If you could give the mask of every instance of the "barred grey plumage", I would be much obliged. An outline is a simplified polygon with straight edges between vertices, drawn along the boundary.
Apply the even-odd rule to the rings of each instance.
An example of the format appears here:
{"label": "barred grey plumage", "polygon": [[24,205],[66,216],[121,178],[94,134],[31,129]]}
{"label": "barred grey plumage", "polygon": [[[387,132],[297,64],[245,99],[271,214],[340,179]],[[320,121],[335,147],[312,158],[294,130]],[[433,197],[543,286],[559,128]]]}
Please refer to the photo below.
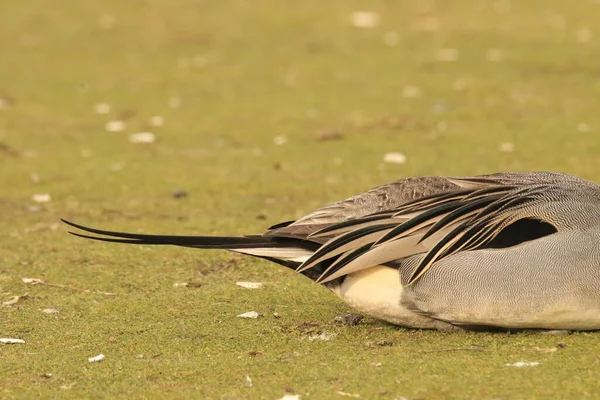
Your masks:
{"label": "barred grey plumage", "polygon": [[444,329],[479,326],[507,328],[571,329],[584,330],[600,329],[600,186],[568,174],[545,172],[513,172],[471,177],[417,177],[400,180],[326,206],[299,219],[274,226],[261,235],[234,237],[140,235],[93,229],[65,221],[68,225],[99,236],[72,233],[78,236],[105,241],[125,243],[174,245],[187,247],[224,249],[268,259],[293,269],[331,289],[347,303],[365,314],[407,327]]}

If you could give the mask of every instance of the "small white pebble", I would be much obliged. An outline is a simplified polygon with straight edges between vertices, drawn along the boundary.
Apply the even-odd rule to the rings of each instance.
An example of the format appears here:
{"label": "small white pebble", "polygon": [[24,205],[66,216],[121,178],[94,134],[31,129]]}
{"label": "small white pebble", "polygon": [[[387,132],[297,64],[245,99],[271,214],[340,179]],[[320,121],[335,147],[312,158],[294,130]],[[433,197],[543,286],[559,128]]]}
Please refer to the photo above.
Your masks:
{"label": "small white pebble", "polygon": [[124,130],[125,130],[126,126],[125,122],[120,120],[112,120],[114,121],[110,121],[105,124],[105,130],[108,132],[120,132]]}
{"label": "small white pebble", "polygon": [[181,107],[182,103],[181,97],[173,96],[168,99],[168,106],[172,109],[177,109],[177,108]]}
{"label": "small white pebble", "polygon": [[21,296],[15,296],[10,300],[2,302],[2,305],[5,306],[9,306],[13,305],[18,304],[21,298]]}
{"label": "small white pebble", "polygon": [[335,392],[339,395],[347,397],[358,398],[360,398],[360,394],[356,394],[340,391]]}
{"label": "small white pebble", "polygon": [[488,61],[493,62],[499,62],[503,60],[504,58],[504,53],[501,49],[493,48],[487,51],[486,57]]}
{"label": "small white pebble", "polygon": [[106,103],[98,103],[94,105],[94,112],[97,114],[107,114],[111,111],[111,107],[110,104]]}
{"label": "small white pebble", "polygon": [[515,150],[515,146],[514,143],[506,142],[499,144],[499,150],[502,152],[512,152]]}
{"label": "small white pebble", "polygon": [[453,48],[442,48],[444,49],[439,49],[436,53],[435,57],[438,61],[447,62],[452,62],[457,61],[459,57],[459,53],[457,49]]}
{"label": "small white pebble", "polygon": [[582,122],[577,125],[577,130],[581,132],[588,132],[590,131],[590,127],[587,123],[583,122]]}
{"label": "small white pebble", "polygon": [[161,115],[157,115],[150,118],[150,125],[154,127],[159,127],[164,125],[164,117],[160,116]]}
{"label": "small white pebble", "polygon": [[99,354],[99,355],[92,357],[88,358],[88,362],[92,363],[99,362],[103,361],[105,358],[104,354]]}
{"label": "small white pebble", "polygon": [[577,30],[575,34],[576,41],[580,43],[585,43],[589,42],[592,38],[592,31],[588,28],[586,27],[582,27]]}
{"label": "small white pebble", "polygon": [[403,90],[403,96],[406,98],[416,98],[421,96],[422,95],[421,90],[419,87],[415,86],[406,86]]}
{"label": "small white pebble", "polygon": [[43,280],[35,278],[22,278],[22,282],[26,284],[36,285],[39,284],[43,284],[44,282]]}
{"label": "small white pebble", "polygon": [[252,387],[254,386],[252,380],[249,375],[246,375],[245,378],[245,383],[247,387]]}
{"label": "small white pebble", "polygon": [[533,362],[519,361],[520,362],[512,363],[506,363],[505,366],[511,367],[515,367],[519,368],[524,367],[531,367],[540,365],[542,363],[535,361],[537,362]]}
{"label": "small white pebble", "polygon": [[236,282],[236,285],[244,288],[251,289],[255,289],[262,288],[263,286],[263,284],[259,282],[250,282],[238,281],[240,282]]}
{"label": "small white pebble", "polygon": [[24,344],[25,342],[25,341],[21,339],[11,338],[0,338],[0,343],[7,344]]}
{"label": "small white pebble", "polygon": [[287,142],[287,138],[283,135],[275,136],[273,140],[275,145],[282,145],[286,143]]}
{"label": "small white pebble", "polygon": [[324,341],[328,341],[336,337],[337,335],[336,333],[332,333],[322,332],[322,333],[309,336],[308,339],[310,341],[320,340]]}
{"label": "small white pebble", "polygon": [[52,308],[46,308],[42,310],[42,312],[48,314],[59,313],[59,310]]}
{"label": "small white pebble", "polygon": [[369,11],[356,11],[351,14],[350,19],[351,23],[354,27],[363,28],[372,28],[377,26],[380,24],[381,18],[379,14],[375,12]]}
{"label": "small white pebble", "polygon": [[383,161],[387,163],[404,164],[407,160],[405,155],[403,153],[397,152],[389,152],[391,153],[386,153],[383,158]]}
{"label": "small white pebble", "polygon": [[177,282],[173,284],[173,287],[188,287],[189,285],[189,283],[185,282]]}
{"label": "small white pebble", "polygon": [[250,311],[248,312],[247,312],[237,315],[238,318],[254,319],[258,318],[263,315],[255,311]]}
{"label": "small white pebble", "polygon": [[46,203],[51,201],[51,197],[50,194],[45,193],[42,193],[38,194],[33,194],[31,197],[32,200],[37,203]]}
{"label": "small white pebble", "polygon": [[400,42],[400,36],[397,32],[391,31],[392,32],[387,32],[384,36],[383,40],[386,45],[393,47],[393,46],[397,46]]}
{"label": "small white pebble", "polygon": [[149,132],[141,132],[139,133],[131,134],[129,137],[129,141],[132,143],[140,144],[141,143],[146,144],[153,143],[155,140],[155,136],[153,133]]}
{"label": "small white pebble", "polygon": [[293,394],[284,394],[279,400],[299,400],[301,399],[301,395]]}

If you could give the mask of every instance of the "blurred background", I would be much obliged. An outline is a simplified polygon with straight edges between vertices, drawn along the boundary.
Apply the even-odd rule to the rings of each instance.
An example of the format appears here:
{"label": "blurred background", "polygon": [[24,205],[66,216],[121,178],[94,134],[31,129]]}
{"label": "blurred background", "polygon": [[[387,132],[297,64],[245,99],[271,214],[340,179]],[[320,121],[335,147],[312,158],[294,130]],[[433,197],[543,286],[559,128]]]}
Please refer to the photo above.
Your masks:
{"label": "blurred background", "polygon": [[[172,282],[195,276],[199,254],[168,249],[141,254],[139,249],[85,243],[68,236],[58,221],[60,217],[109,229],[186,234],[254,234],[277,222],[296,218],[322,205],[399,178],[416,175],[469,175],[511,170],[556,170],[599,181],[600,121],[600,1],[485,0],[413,1],[170,0],[34,1],[3,2],[0,24],[0,227],[0,291],[6,298],[25,291],[20,278],[28,276],[133,295],[142,310],[147,290],[156,291],[154,301],[172,302]],[[31,314],[9,313],[16,334],[29,332],[41,302],[70,304],[80,312],[72,334],[93,338],[85,296],[71,299],[69,293],[50,291],[29,303]],[[250,274],[276,279],[276,270],[263,263],[247,261]],[[47,344],[57,358],[74,340],[57,345]],[[114,305],[127,316],[129,304]],[[58,329],[55,321],[48,321],[45,330]],[[296,285],[297,278],[290,274],[286,285]],[[226,256],[209,254],[206,263]],[[106,316],[115,310],[94,311]],[[300,298],[285,297],[293,305]]]}
{"label": "blurred background", "polygon": [[4,201],[17,202],[16,213],[34,204],[33,194],[49,194],[52,200],[42,208],[77,209],[74,202],[86,200],[85,212],[105,201],[118,210],[172,206],[164,196],[190,194],[183,217],[212,218],[197,210],[206,206],[219,209],[219,222],[238,221],[241,212],[268,209],[277,213],[268,220],[295,217],[322,204],[384,182],[411,175],[491,173],[500,170],[557,170],[597,178],[600,81],[599,35],[600,5],[597,1],[558,2],[498,0],[494,1],[304,2],[262,1],[147,1],[63,2],[53,7],[34,1],[10,4],[10,13],[3,13],[0,40],[0,167]]}

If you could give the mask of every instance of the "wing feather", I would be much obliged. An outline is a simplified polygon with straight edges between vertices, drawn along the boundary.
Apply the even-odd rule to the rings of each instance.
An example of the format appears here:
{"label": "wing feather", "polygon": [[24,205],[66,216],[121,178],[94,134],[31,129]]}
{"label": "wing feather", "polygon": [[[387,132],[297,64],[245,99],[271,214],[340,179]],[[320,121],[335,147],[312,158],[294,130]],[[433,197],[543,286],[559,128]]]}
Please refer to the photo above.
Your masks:
{"label": "wing feather", "polygon": [[468,251],[484,246],[495,238],[504,228],[520,218],[533,217],[527,210],[543,199],[543,194],[548,188],[548,184],[529,184],[523,185],[499,183],[491,178],[457,178],[452,181],[461,189],[436,194],[414,200],[384,212],[379,212],[349,221],[333,224],[313,233],[311,237],[336,235],[324,244],[298,268],[299,273],[329,260],[330,263],[317,280],[316,283],[325,283],[344,275],[418,254],[425,254],[406,283],[413,284],[436,262],[460,251]]}

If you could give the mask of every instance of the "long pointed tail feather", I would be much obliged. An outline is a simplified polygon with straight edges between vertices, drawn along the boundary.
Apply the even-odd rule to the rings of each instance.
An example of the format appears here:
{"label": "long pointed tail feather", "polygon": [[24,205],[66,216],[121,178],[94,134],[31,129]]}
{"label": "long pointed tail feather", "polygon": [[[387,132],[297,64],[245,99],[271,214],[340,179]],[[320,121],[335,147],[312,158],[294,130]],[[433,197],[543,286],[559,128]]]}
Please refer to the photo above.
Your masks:
{"label": "long pointed tail feather", "polygon": [[64,223],[80,230],[102,236],[96,236],[86,235],[69,231],[73,235],[89,239],[112,242],[153,245],[174,245],[190,247],[225,249],[234,247],[239,248],[273,245],[273,247],[281,246],[282,244],[273,240],[259,236],[245,236],[241,237],[229,236],[189,236],[167,235],[159,235],[139,234],[111,231],[97,229],[84,226],[62,219]]}
{"label": "long pointed tail feather", "polygon": [[254,235],[248,236],[194,236],[160,235],[141,234],[111,231],[92,228],[61,219],[65,224],[89,234],[83,234],[78,232],[68,231],[72,235],[88,239],[106,242],[145,245],[171,245],[185,247],[208,249],[220,249],[233,251],[269,260],[294,269],[311,256],[320,245],[311,241],[292,238]]}

